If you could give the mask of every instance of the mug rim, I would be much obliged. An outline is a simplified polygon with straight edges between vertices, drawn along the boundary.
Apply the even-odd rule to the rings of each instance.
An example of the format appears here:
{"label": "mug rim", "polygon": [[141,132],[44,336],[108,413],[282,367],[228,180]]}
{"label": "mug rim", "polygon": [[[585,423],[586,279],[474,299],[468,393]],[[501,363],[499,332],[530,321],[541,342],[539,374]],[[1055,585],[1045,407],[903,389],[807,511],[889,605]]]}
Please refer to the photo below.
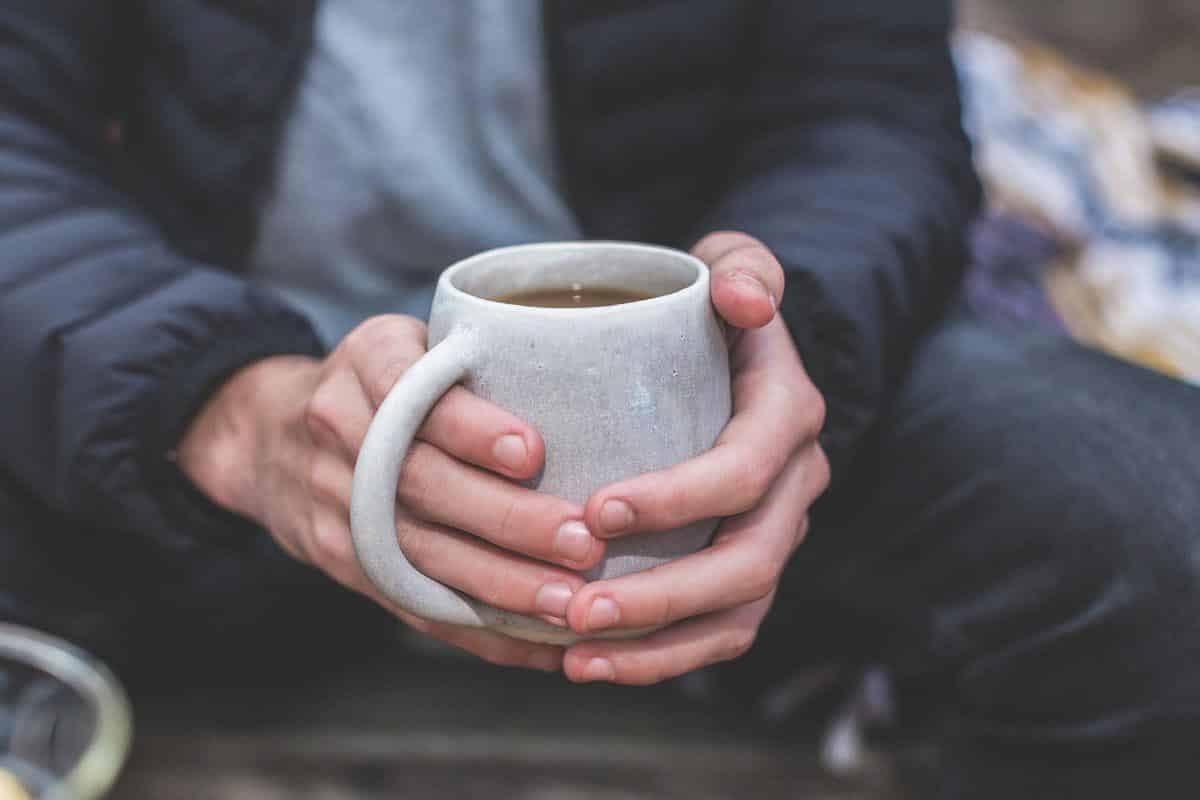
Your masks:
{"label": "mug rim", "polygon": [[[583,240],[528,243],[490,249],[470,256],[453,264],[444,271],[438,281],[438,292],[462,301],[479,303],[492,308],[500,307],[516,313],[524,313],[555,317],[610,314],[617,310],[635,307],[641,309],[683,299],[690,293],[703,291],[707,300],[709,271],[704,263],[689,253],[670,247],[637,242],[610,240]],[[580,307],[545,307],[507,303],[473,294],[458,287],[454,282],[459,274],[492,259],[517,253],[535,251],[555,251],[577,252],[581,250],[634,252],[646,255],[669,256],[678,262],[692,267],[694,275],[688,284],[676,290],[644,299],[609,305]]]}

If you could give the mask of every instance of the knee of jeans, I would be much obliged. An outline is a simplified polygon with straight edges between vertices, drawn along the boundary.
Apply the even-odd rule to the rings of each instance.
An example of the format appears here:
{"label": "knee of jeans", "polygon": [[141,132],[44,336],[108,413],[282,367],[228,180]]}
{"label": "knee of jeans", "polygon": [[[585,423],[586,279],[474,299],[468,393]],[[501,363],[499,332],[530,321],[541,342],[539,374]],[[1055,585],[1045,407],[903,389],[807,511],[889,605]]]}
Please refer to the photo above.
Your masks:
{"label": "knee of jeans", "polygon": [[962,535],[956,560],[978,571],[980,592],[951,611],[946,636],[974,654],[963,681],[975,698],[1001,712],[985,698],[1022,698],[1020,706],[1082,711],[1106,696],[1108,713],[1144,714],[1155,708],[1188,703],[1200,715],[1200,710],[1200,569],[1200,414],[1178,402],[1179,392],[1155,377],[1140,385],[1141,375],[1089,353],[1060,358],[1065,348],[1057,345],[1009,346],[987,337],[969,335],[935,342],[917,363],[913,380],[901,398],[902,418],[886,450],[906,459],[940,488],[923,501],[946,527],[976,525],[987,528],[987,536]]}
{"label": "knee of jeans", "polygon": [[1143,568],[1165,578],[1195,583],[1200,563],[1200,394],[1194,389],[1083,349],[1065,340],[1000,335],[976,326],[958,326],[935,336],[920,356],[898,402],[900,409],[886,451],[928,473],[933,483],[957,489],[976,488],[990,499],[993,513],[1012,516],[1014,525],[1040,538],[1051,532],[1063,556],[1090,562],[1112,561],[1115,569],[1135,572]]}
{"label": "knee of jeans", "polygon": [[[1015,468],[1005,472],[1009,480],[995,483],[994,513],[1011,521],[994,529],[1005,541],[989,543],[983,556],[992,562],[975,566],[990,577],[981,583],[979,593],[937,617],[942,638],[958,649],[957,697],[970,716],[973,730],[981,735],[1103,745],[1140,738],[1182,717],[1200,726],[1200,539],[1195,533],[1200,508],[1189,515],[1167,503],[1147,484],[1118,469],[1093,468],[1086,479],[1064,474],[1044,476],[1038,481],[1017,481]],[[1109,490],[1097,492],[1095,480],[1102,479]]]}
{"label": "knee of jeans", "polygon": [[[1014,414],[1006,397],[994,394],[992,407],[980,402],[975,410],[1004,421],[976,427],[963,444],[970,458],[978,459],[972,471],[980,489],[982,511],[999,519],[998,533],[1011,540],[1000,549],[1028,564],[1044,563],[1065,595],[1077,590],[1079,603],[1092,596],[1092,602],[1137,608],[1143,624],[1157,627],[1184,622],[1176,612],[1189,606],[1194,619],[1200,620],[1200,475],[1191,457],[1175,456],[1181,448],[1174,443],[1148,448],[1145,441],[1130,441],[1079,400],[1030,408],[1026,413]],[[1189,629],[1179,634],[1200,632],[1199,621]]]}

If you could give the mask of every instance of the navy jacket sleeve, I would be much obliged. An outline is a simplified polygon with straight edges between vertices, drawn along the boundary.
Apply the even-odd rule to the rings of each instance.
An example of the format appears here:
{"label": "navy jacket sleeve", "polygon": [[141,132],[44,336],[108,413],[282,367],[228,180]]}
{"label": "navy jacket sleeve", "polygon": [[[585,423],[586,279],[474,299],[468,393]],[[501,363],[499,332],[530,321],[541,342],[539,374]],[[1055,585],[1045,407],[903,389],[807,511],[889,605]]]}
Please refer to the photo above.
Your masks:
{"label": "navy jacket sleeve", "polygon": [[139,537],[168,550],[185,550],[204,537],[229,533],[231,519],[199,497],[166,458],[210,389],[238,366],[275,353],[320,353],[320,346],[307,321],[231,274],[181,257],[106,173],[111,159],[105,157],[107,119],[101,106],[108,58],[120,48],[111,38],[115,4],[93,0],[6,0],[0,11],[0,344],[0,474],[66,517]]}
{"label": "navy jacket sleeve", "polygon": [[825,395],[829,412],[823,440],[838,479],[903,374],[919,335],[936,319],[957,284],[964,261],[964,232],[977,206],[979,193],[968,142],[961,127],[958,88],[947,42],[951,15],[948,0],[821,0],[814,2],[775,1],[763,6],[758,70],[748,86],[734,129],[739,153],[729,187],[705,222],[705,230],[736,229],[755,235],[771,247],[787,271],[788,286],[780,307],[812,378]]}

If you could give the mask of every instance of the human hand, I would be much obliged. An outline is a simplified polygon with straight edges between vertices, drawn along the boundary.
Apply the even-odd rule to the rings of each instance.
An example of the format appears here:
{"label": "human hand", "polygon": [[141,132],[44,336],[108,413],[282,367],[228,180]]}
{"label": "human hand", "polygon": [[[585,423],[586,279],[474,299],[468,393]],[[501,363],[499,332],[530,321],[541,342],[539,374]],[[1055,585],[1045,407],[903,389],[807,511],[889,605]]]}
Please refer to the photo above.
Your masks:
{"label": "human hand", "polygon": [[[380,595],[361,570],[351,543],[348,512],[355,459],[375,410],[401,375],[426,351],[426,326],[414,318],[393,315],[372,318],[350,333],[324,361],[287,355],[265,359],[237,372],[211,398],[192,423],[176,451],[181,468],[214,501],[261,524],[291,556],[315,566],[345,586],[374,599],[416,629],[499,664],[558,670],[563,648],[523,642],[490,631],[433,623],[399,610]],[[562,622],[570,596],[585,584],[576,572],[596,565],[605,546],[586,531],[580,506],[518,486],[505,478],[523,480],[539,472],[544,458],[544,443],[532,426],[457,386],[441,400],[427,418],[405,462],[398,489],[397,534],[406,555],[421,573],[497,607]]]}
{"label": "human hand", "polygon": [[782,268],[763,244],[741,233],[714,233],[698,243],[692,252],[711,267],[711,295],[718,313],[730,326],[733,416],[711,450],[680,465],[605,487],[588,499],[584,520],[600,538],[671,529],[702,519],[725,517],[711,547],[654,569],[589,584],[574,594],[566,616],[572,628],[583,635],[622,629],[671,626],[635,640],[589,640],[567,649],[563,669],[570,679],[648,685],[748,651],[772,602],[783,568],[808,531],[808,508],[829,484],[829,465],[816,439],[824,420],[824,402],[805,372],[790,335],[774,311],[785,287]]}

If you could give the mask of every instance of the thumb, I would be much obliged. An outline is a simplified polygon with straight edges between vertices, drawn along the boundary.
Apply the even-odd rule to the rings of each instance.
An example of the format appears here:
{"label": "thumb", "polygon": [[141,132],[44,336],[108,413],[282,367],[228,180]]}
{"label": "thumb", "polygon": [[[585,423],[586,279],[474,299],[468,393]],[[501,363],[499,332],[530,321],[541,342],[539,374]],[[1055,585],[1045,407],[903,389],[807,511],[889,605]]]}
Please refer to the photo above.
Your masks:
{"label": "thumb", "polygon": [[692,252],[709,266],[711,271],[710,290],[712,301],[719,315],[729,324],[738,328],[758,328],[767,324],[774,318],[779,300],[784,290],[784,273],[777,259],[761,242],[745,234],[730,232],[718,232],[706,237],[694,247]]}

